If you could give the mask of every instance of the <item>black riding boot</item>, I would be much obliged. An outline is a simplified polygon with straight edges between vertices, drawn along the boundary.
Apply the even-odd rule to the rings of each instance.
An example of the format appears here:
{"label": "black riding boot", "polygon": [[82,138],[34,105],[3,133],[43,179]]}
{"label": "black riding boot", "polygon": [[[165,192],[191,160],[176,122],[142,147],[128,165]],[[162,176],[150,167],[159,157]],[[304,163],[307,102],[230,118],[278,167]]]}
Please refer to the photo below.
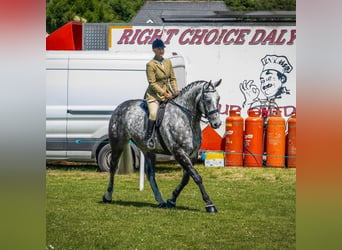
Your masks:
{"label": "black riding boot", "polygon": [[153,131],[155,123],[155,120],[150,120],[149,118],[148,123],[148,124],[146,136],[146,146],[150,149],[154,148],[155,145],[154,144],[153,135]]}

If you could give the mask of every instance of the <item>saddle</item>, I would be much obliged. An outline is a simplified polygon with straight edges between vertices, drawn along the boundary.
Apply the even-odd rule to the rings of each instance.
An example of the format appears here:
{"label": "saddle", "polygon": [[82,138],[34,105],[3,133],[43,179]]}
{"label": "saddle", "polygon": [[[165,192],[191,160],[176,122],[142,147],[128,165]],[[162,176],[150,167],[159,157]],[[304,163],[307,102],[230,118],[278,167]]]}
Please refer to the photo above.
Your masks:
{"label": "saddle", "polygon": [[[166,101],[160,102],[156,117],[156,122],[155,127],[159,128],[163,120],[163,118],[165,113],[165,109],[167,104],[169,100],[164,100]],[[149,116],[149,112],[146,100],[144,100],[141,105],[140,105],[142,109],[146,111],[147,117]]]}
{"label": "saddle", "polygon": [[165,112],[166,105],[168,104],[168,100],[166,100],[162,102],[159,105],[159,107],[157,113],[156,119],[156,123],[155,127],[158,128],[159,128],[163,120]]}
{"label": "saddle", "polygon": [[[165,100],[165,101],[160,102],[159,107],[157,112],[155,125],[153,128],[152,134],[154,137],[155,132],[157,132],[158,139],[161,145],[165,152],[170,153],[166,146],[166,145],[160,133],[159,127],[160,127],[164,117],[166,106],[168,104],[169,100]],[[149,113],[146,101],[144,100],[142,104],[142,108],[146,110],[147,116],[148,118],[149,114]],[[146,120],[147,122],[147,119]]]}

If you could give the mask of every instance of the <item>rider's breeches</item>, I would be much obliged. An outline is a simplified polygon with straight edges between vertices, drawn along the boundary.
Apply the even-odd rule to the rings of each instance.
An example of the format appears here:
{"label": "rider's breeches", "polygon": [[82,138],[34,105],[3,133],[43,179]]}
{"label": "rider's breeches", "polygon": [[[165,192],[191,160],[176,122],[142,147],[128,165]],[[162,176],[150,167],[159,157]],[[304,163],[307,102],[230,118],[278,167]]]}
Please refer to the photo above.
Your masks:
{"label": "rider's breeches", "polygon": [[152,120],[156,120],[157,110],[158,112],[159,102],[156,100],[148,102],[147,103],[149,111],[149,119]]}

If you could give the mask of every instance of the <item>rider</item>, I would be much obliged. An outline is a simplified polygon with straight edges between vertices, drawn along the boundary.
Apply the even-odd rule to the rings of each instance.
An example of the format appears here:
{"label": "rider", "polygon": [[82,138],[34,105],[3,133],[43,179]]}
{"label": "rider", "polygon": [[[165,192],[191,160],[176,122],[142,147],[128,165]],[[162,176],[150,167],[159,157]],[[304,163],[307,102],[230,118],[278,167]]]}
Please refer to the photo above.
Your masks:
{"label": "rider", "polygon": [[146,136],[147,144],[146,144],[148,148],[154,148],[154,143],[152,136],[153,130],[155,123],[157,111],[159,107],[159,103],[166,100],[166,99],[170,99],[174,96],[178,95],[179,92],[177,83],[173,69],[171,61],[168,59],[163,57],[165,47],[164,42],[160,39],[155,39],[152,44],[152,48],[155,55],[153,59],[148,62],[146,66],[146,71],[147,79],[149,84],[147,89],[145,93],[144,99],[147,101],[147,105],[149,110],[149,116],[147,132]]}

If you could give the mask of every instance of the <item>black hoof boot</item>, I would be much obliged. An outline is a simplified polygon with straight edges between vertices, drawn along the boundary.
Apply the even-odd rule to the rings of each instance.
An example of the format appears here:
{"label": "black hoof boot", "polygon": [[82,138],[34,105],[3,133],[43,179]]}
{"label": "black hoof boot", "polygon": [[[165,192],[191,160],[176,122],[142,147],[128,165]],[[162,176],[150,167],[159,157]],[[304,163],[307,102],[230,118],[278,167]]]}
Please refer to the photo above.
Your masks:
{"label": "black hoof boot", "polygon": [[216,205],[208,205],[205,207],[207,212],[210,213],[214,213],[218,212],[215,206]]}
{"label": "black hoof boot", "polygon": [[167,208],[167,203],[163,202],[164,203],[159,203],[158,206],[158,208]]}
{"label": "black hoof boot", "polygon": [[169,199],[167,201],[167,207],[170,208],[175,208],[176,207],[176,203]]}
{"label": "black hoof boot", "polygon": [[103,203],[111,203],[112,201],[113,200],[108,200],[104,197],[106,196],[104,194],[102,198]]}

